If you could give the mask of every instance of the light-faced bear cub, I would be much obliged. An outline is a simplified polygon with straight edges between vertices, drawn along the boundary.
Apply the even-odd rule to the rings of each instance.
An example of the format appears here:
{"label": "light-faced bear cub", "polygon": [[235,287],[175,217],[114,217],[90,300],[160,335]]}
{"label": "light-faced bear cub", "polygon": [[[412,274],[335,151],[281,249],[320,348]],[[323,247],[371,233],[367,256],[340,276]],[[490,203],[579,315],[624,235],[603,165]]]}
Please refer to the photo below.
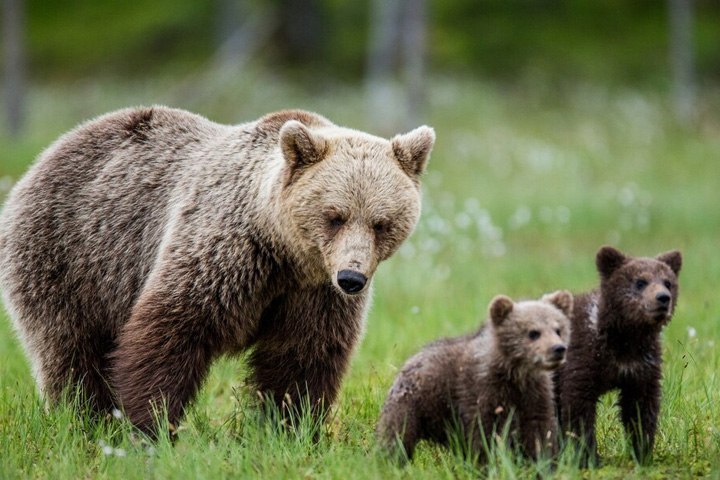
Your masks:
{"label": "light-faced bear cub", "polygon": [[556,443],[556,423],[551,380],[552,371],[564,362],[567,342],[570,334],[570,323],[567,317],[573,309],[573,296],[565,290],[546,295],[540,300],[514,302],[506,296],[496,296],[489,306],[490,320],[475,333],[457,338],[442,339],[425,347],[407,362],[391,387],[381,413],[377,430],[380,446],[399,462],[411,458],[419,440],[427,439],[447,446],[459,434],[471,453],[484,462],[487,453],[484,446],[507,428],[510,445],[533,459],[551,453]]}

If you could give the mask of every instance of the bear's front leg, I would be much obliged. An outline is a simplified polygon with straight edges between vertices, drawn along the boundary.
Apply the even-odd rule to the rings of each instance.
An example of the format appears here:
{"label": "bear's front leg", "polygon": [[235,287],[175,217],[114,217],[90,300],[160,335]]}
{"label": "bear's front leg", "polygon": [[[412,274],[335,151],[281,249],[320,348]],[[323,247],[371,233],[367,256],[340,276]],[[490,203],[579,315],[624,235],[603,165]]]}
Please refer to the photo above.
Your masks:
{"label": "bear's front leg", "polygon": [[562,417],[560,421],[564,442],[576,445],[580,454],[579,463],[581,467],[586,468],[591,461],[596,465],[599,461],[595,435],[596,411],[597,398],[593,395],[584,396],[575,391],[576,396],[566,391],[563,395]]}
{"label": "bear's front leg", "polygon": [[275,300],[262,315],[260,328],[249,359],[256,388],[264,395],[270,396],[283,412],[309,413],[321,421],[338,394],[342,378],[346,371],[355,345],[360,337],[363,326],[368,293],[350,296],[339,293],[331,284],[290,291]]}
{"label": "bear's front leg", "polygon": [[391,460],[403,465],[413,457],[414,449],[420,439],[420,415],[415,404],[415,396],[409,393],[416,389],[416,384],[401,373],[388,394],[382,409],[376,429],[379,446]]}
{"label": "bear's front leg", "polygon": [[176,425],[189,401],[193,398],[206,374],[215,352],[215,340],[209,337],[203,325],[204,318],[196,311],[186,305],[171,305],[172,299],[155,294],[141,298],[130,319],[124,327],[118,339],[118,348],[111,354],[112,370],[112,382],[117,397],[130,421],[144,432],[153,435],[157,433],[156,415],[161,415],[166,410],[169,423]]}
{"label": "bear's front leg", "polygon": [[552,459],[557,452],[557,433],[556,422],[553,412],[548,411],[543,415],[534,415],[528,418],[519,418],[517,425],[520,430],[520,442],[524,456],[536,461],[539,459]]}
{"label": "bear's front leg", "polygon": [[660,409],[661,397],[661,390],[658,373],[649,381],[645,380],[634,382],[630,385],[624,385],[620,390],[619,403],[621,410],[621,419],[633,447],[634,453],[638,462],[645,464],[651,462],[654,441]]}

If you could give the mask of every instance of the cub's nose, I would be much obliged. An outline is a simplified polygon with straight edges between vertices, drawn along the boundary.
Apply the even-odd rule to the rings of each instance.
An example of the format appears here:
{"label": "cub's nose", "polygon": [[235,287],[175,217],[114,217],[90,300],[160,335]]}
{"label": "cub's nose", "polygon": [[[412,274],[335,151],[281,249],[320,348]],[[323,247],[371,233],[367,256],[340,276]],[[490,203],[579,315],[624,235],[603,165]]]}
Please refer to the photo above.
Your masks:
{"label": "cub's nose", "polygon": [[337,280],[338,284],[345,293],[352,294],[357,293],[361,291],[367,282],[367,278],[361,273],[352,270],[344,269],[337,273]]}
{"label": "cub's nose", "polygon": [[564,344],[558,344],[553,346],[551,350],[554,358],[557,360],[561,360],[564,358],[567,348]]}
{"label": "cub's nose", "polygon": [[669,294],[664,292],[660,293],[656,295],[656,300],[659,304],[663,306],[667,306],[669,303],[671,298]]}

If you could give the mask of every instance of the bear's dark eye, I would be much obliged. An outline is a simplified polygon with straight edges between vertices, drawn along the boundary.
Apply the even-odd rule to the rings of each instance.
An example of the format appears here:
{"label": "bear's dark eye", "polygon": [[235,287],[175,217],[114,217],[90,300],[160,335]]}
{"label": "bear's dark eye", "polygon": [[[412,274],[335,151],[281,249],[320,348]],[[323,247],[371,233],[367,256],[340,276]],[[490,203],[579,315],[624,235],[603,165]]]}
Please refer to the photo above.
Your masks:
{"label": "bear's dark eye", "polygon": [[560,329],[556,329],[556,334],[559,336],[561,336],[561,331]]}
{"label": "bear's dark eye", "polygon": [[528,336],[532,341],[536,340],[541,337],[541,332],[536,330],[533,330],[529,332]]}
{"label": "bear's dark eye", "polygon": [[327,216],[329,225],[334,229],[338,229],[344,225],[346,221],[341,215],[335,212],[331,212],[327,214]]}
{"label": "bear's dark eye", "polygon": [[667,279],[664,283],[664,285],[669,291],[672,287],[672,283],[669,281]]}
{"label": "bear's dark eye", "polygon": [[383,233],[388,231],[389,229],[389,225],[385,222],[378,222],[373,225],[374,232],[379,233]]}
{"label": "bear's dark eye", "polygon": [[643,279],[639,279],[635,281],[635,287],[639,290],[643,290],[648,284],[649,283],[645,280]]}

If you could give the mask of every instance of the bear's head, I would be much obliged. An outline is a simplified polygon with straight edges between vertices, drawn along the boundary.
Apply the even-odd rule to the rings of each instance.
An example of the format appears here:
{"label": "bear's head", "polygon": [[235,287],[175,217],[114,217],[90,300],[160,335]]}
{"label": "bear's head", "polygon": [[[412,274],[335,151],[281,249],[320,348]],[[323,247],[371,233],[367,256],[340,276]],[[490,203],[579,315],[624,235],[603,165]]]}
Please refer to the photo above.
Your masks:
{"label": "bear's head", "polygon": [[673,251],[661,254],[654,258],[635,257],[627,256],[613,247],[605,246],[600,249],[596,256],[596,264],[601,280],[601,299],[607,311],[615,313],[614,318],[620,318],[625,322],[631,322],[638,325],[648,325],[654,327],[661,327],[669,321],[674,311],[678,295],[678,277],[682,264],[682,257],[680,251]]}
{"label": "bear's head", "polygon": [[288,210],[288,221],[293,224],[293,238],[309,257],[321,259],[323,274],[341,292],[349,295],[361,293],[366,289],[379,263],[394,253],[413,230],[419,218],[421,199],[419,177],[424,172],[435,138],[434,130],[424,125],[404,135],[398,135],[389,141],[360,132],[335,126],[310,127],[291,119],[280,128],[280,144],[286,164],[282,203]]}
{"label": "bear's head", "polygon": [[572,312],[574,300],[570,292],[562,290],[543,296],[540,300],[522,301],[515,303],[508,297],[500,295],[491,300],[489,308],[492,329],[502,356],[514,367],[529,370],[554,370],[564,362],[570,333],[570,322],[568,318]]}

